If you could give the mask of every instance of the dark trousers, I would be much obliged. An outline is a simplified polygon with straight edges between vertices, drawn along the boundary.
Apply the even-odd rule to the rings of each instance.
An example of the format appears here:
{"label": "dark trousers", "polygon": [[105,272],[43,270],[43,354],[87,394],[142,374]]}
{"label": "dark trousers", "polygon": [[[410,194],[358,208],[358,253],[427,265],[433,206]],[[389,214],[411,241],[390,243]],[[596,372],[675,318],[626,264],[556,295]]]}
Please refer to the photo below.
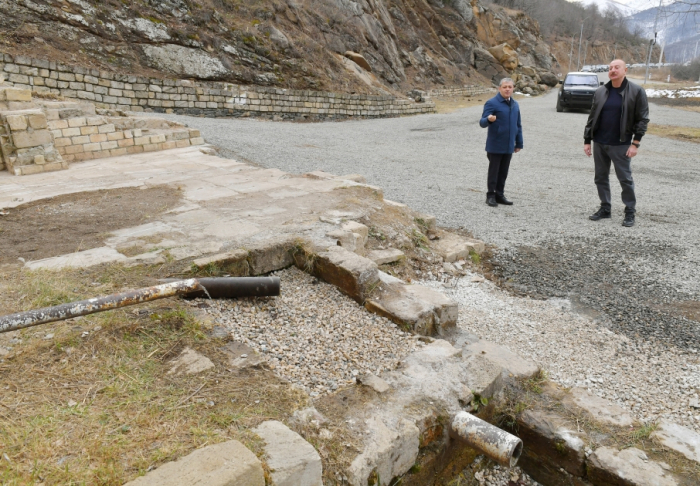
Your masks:
{"label": "dark trousers", "polygon": [[611,208],[611,192],[609,178],[611,162],[613,165],[622,189],[621,197],[622,201],[625,205],[625,213],[635,213],[636,200],[634,184],[631,171],[631,158],[625,155],[629,147],[626,145],[606,145],[593,142],[593,152],[595,168],[595,175],[594,179],[598,192],[601,203],[601,207]]}
{"label": "dark trousers", "polygon": [[489,164],[487,186],[488,191],[486,196],[504,195],[504,188],[507,177],[512,156],[512,153],[508,154],[492,153],[487,153]]}

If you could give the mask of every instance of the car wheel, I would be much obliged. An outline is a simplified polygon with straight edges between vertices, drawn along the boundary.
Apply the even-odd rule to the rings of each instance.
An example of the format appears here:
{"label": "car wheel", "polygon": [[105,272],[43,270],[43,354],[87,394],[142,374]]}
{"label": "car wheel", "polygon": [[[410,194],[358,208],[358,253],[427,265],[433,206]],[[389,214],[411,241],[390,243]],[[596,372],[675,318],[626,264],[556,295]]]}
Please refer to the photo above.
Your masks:
{"label": "car wheel", "polygon": [[556,111],[560,113],[564,111],[564,110],[561,104],[560,100],[558,100],[557,103],[556,107]]}

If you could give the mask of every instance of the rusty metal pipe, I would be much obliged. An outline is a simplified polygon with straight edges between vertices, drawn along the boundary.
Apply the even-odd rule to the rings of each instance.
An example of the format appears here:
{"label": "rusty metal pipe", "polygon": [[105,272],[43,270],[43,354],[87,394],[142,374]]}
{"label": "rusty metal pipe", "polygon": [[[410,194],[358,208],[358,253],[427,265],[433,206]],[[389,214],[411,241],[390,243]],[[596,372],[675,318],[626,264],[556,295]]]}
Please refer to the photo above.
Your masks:
{"label": "rusty metal pipe", "polygon": [[280,277],[221,277],[217,278],[197,278],[204,290],[201,290],[184,294],[183,297],[187,298],[208,297],[213,299],[220,298],[259,297],[276,296],[280,295]]}
{"label": "rusty metal pipe", "polygon": [[95,313],[178,295],[185,294],[203,289],[197,279],[187,279],[155,286],[113,295],[88,299],[71,303],[13,314],[0,317],[0,333],[6,332],[47,323]]}
{"label": "rusty metal pipe", "polygon": [[456,414],[452,421],[451,427],[452,433],[496,462],[507,467],[515,467],[522,452],[523,444],[519,438],[490,424],[469,413],[463,411]]}

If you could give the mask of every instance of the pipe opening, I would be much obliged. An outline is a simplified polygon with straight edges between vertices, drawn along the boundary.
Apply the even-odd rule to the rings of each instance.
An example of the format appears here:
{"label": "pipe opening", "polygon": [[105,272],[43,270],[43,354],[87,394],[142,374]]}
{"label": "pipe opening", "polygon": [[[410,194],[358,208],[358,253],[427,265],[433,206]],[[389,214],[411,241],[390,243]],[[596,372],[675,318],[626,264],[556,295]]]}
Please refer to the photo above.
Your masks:
{"label": "pipe opening", "polygon": [[523,444],[520,440],[515,446],[510,456],[510,468],[514,467],[517,463],[522,453],[523,448]]}

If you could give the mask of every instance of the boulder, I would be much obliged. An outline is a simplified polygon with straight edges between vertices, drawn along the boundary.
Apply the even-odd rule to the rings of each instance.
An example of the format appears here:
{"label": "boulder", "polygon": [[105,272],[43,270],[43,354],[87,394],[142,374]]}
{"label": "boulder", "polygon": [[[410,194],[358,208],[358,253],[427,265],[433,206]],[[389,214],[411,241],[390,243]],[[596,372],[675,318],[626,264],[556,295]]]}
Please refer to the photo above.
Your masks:
{"label": "boulder", "polygon": [[262,464],[255,455],[238,441],[232,440],[199,449],[176,461],[167,463],[161,466],[145,475],[125,484],[125,486],[179,486],[185,484],[193,486],[230,486],[235,485],[258,486],[265,486],[265,482]]}
{"label": "boulder", "polygon": [[143,44],[141,48],[149,65],[153,68],[180,76],[202,79],[220,79],[231,73],[220,60],[198,49],[190,48],[172,44],[156,45]]}
{"label": "boulder", "polygon": [[541,72],[539,75],[542,83],[550,87],[554,87],[558,85],[559,80],[557,76],[554,74],[550,72]]}
{"label": "boulder", "polygon": [[351,60],[368,72],[372,72],[372,68],[367,61],[361,54],[351,51],[345,51],[344,56]]}
{"label": "boulder", "polygon": [[489,53],[508,71],[513,71],[518,65],[518,54],[507,42],[488,49]]}

